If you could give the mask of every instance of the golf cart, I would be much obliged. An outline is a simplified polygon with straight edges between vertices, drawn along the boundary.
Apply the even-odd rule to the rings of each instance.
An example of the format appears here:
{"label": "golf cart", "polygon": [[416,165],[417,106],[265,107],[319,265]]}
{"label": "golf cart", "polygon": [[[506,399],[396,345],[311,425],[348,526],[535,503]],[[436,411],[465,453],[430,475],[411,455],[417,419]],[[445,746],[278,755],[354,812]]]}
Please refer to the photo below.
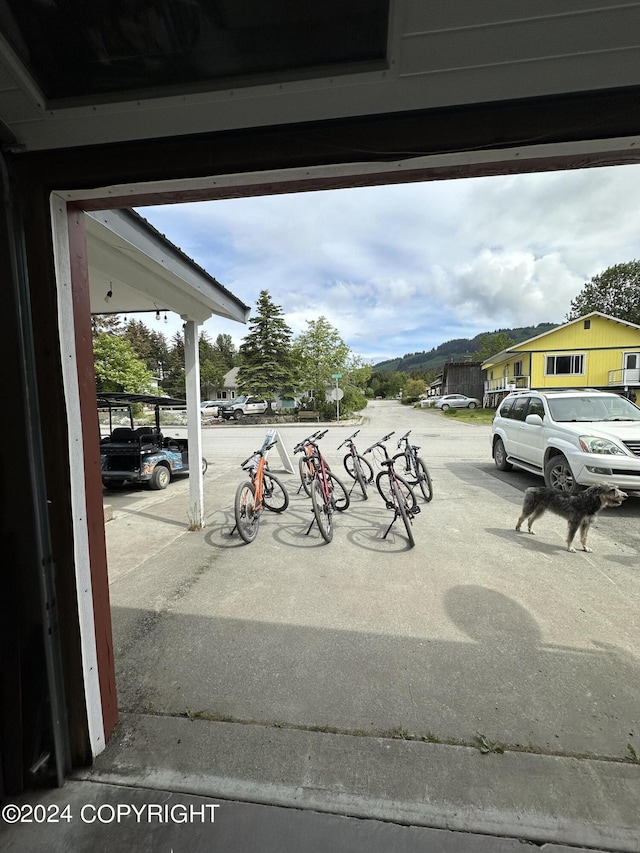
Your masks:
{"label": "golf cart", "polygon": [[[165,489],[174,476],[189,473],[188,438],[163,436],[160,415],[162,409],[185,410],[186,404],[185,400],[150,395],[118,392],[110,393],[104,392],[97,395],[98,414],[108,413],[108,434],[101,436],[100,443],[102,483],[108,489],[121,487],[125,482],[136,483],[146,483],[151,490]],[[140,404],[153,407],[155,425],[134,426],[133,407]],[[203,474],[207,468],[207,462],[202,458]]]}

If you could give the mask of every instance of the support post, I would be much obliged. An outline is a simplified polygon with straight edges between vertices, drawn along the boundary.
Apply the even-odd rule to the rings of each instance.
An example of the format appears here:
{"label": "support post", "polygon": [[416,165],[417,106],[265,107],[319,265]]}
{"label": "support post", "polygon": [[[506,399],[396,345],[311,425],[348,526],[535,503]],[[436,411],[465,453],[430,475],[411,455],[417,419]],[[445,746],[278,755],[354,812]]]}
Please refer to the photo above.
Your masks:
{"label": "support post", "polygon": [[200,373],[198,339],[199,335],[199,326],[197,321],[187,320],[184,325],[185,347],[185,368],[187,415],[187,431],[189,454],[189,530],[199,530],[204,528],[204,512],[202,458],[202,439],[200,409]]}

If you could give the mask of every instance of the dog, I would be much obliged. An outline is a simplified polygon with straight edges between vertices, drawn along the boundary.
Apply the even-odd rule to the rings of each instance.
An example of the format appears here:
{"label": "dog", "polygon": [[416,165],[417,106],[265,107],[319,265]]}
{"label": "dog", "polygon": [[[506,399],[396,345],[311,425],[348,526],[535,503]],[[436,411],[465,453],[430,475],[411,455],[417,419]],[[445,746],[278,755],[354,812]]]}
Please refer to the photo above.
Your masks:
{"label": "dog", "polygon": [[574,553],[576,549],[571,545],[579,528],[582,549],[586,552],[592,552],[586,543],[587,535],[591,524],[598,512],[605,507],[618,507],[629,496],[616,487],[604,484],[595,484],[576,494],[569,494],[545,487],[530,487],[525,490],[523,508],[515,529],[519,531],[524,520],[528,518],[528,533],[533,534],[532,526],[535,520],[548,510],[566,519],[568,523],[567,550]]}

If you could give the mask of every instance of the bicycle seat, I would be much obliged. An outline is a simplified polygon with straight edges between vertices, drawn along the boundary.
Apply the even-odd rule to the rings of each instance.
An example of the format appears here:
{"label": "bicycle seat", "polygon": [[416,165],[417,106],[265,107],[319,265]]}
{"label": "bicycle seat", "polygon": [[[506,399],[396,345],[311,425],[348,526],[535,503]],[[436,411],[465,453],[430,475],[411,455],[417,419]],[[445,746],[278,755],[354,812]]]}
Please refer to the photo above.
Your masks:
{"label": "bicycle seat", "polygon": [[379,464],[383,466],[390,466],[394,464],[394,460],[390,459],[386,460],[381,460]]}

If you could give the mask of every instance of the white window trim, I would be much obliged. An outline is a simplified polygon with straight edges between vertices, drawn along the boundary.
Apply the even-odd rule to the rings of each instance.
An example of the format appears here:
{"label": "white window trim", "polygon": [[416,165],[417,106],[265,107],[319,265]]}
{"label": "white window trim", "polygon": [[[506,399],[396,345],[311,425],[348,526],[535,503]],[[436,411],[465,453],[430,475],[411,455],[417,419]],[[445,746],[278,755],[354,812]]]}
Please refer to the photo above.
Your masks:
{"label": "white window trim", "polygon": [[[561,352],[559,353],[545,353],[544,357],[545,371],[544,373],[545,377],[582,376],[586,375],[586,352]],[[558,359],[556,358],[569,357],[573,358],[578,357],[582,359],[582,370],[566,373],[548,372],[548,359],[551,358]]]}

